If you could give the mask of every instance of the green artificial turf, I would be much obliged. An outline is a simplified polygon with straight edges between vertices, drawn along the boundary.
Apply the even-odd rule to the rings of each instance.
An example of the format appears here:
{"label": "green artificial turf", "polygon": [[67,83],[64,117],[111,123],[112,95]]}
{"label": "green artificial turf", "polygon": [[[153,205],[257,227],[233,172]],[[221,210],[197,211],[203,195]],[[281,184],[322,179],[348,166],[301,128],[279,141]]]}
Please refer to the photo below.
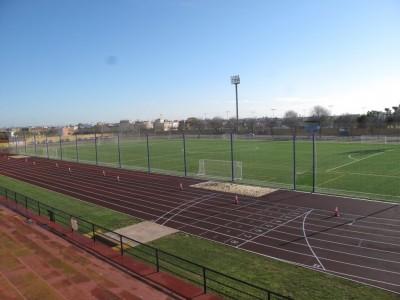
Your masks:
{"label": "green artificial turf", "polygon": [[[400,144],[379,144],[355,142],[321,141],[317,140],[315,156],[316,182],[315,191],[384,200],[400,201]],[[238,182],[293,188],[294,179],[294,167],[293,144],[291,140],[281,141],[275,141],[259,139],[234,139],[233,148],[233,160],[242,162],[242,179]],[[229,180],[231,176],[231,152],[229,136],[219,136],[215,138],[186,137],[186,163],[188,175],[197,175],[199,168],[199,160],[222,160],[226,163],[210,162],[206,168],[210,176],[219,176]],[[119,154],[117,139],[99,139],[97,145],[97,157],[99,164],[106,164],[119,167],[119,155],[121,159],[121,167],[148,170],[147,146],[145,138],[130,139],[123,137],[120,141],[120,150]],[[149,137],[150,167],[152,171],[184,175],[184,169],[183,142],[180,136],[171,138]],[[313,179],[313,149],[311,140],[299,140],[296,144],[296,160],[295,177],[298,190],[311,191]],[[64,159],[76,160],[77,156],[75,141],[63,141],[62,150],[59,143],[49,143],[49,157],[61,159],[61,152]],[[84,140],[78,142],[78,156],[80,161],[92,162],[96,160],[96,148],[93,140]],[[36,154],[47,157],[47,150],[45,144],[37,145]],[[32,155],[35,149],[29,144],[26,151]],[[24,153],[25,149],[20,147],[19,152]]]}

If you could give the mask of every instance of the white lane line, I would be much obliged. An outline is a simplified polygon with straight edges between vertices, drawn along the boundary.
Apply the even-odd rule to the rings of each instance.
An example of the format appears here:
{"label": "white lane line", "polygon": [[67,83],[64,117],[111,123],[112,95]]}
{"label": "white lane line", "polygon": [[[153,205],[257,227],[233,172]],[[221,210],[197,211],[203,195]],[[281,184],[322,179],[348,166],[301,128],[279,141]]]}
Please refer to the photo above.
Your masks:
{"label": "white lane line", "polygon": [[333,168],[331,168],[325,171],[328,172],[347,166],[361,161],[362,161],[375,156],[380,155],[386,153],[384,152],[377,152],[379,153],[375,153],[360,159],[352,161],[348,163],[343,164]]}
{"label": "white lane line", "polygon": [[304,215],[308,213],[306,212],[302,214],[295,217],[295,218],[288,220],[288,221],[281,224],[267,231],[255,236],[254,237],[239,244],[235,246],[236,248],[240,247],[249,242],[251,242],[257,238],[265,235],[272,231],[289,223],[299,218],[304,216]]}
{"label": "white lane line", "polygon": [[306,219],[308,216],[313,210],[309,210],[304,216],[302,226],[303,230],[304,238],[309,248],[313,255],[316,259],[323,270],[327,270],[326,269],[314,251],[309,242],[308,239],[305,228],[305,225]]}
{"label": "white lane line", "polygon": [[209,200],[215,197],[218,194],[212,194],[207,196],[209,197],[203,198],[199,201],[195,201],[195,202],[187,206],[185,206],[177,212],[171,216],[162,223],[162,225],[166,224],[166,223],[179,214],[189,208],[195,205],[204,201]]}
{"label": "white lane line", "polygon": [[155,223],[160,220],[164,218],[167,215],[171,213],[176,210],[180,209],[181,207],[192,203],[204,199],[202,198],[206,198],[211,195],[215,195],[213,194],[215,193],[211,194],[204,195],[200,197],[193,199],[189,201],[182,201],[184,202],[178,205],[179,206],[174,207],[168,211],[163,214],[155,220],[154,221]]}

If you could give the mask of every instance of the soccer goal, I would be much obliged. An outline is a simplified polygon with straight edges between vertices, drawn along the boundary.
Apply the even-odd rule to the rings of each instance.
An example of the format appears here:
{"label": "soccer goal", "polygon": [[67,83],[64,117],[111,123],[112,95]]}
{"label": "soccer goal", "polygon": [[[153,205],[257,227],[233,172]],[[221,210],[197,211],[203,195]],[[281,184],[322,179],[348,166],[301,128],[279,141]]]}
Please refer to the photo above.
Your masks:
{"label": "soccer goal", "polygon": [[[232,161],[226,160],[220,160],[200,159],[199,162],[198,176],[204,176],[209,178],[226,179],[232,179]],[[233,161],[233,176],[234,180],[242,180],[242,161]]]}

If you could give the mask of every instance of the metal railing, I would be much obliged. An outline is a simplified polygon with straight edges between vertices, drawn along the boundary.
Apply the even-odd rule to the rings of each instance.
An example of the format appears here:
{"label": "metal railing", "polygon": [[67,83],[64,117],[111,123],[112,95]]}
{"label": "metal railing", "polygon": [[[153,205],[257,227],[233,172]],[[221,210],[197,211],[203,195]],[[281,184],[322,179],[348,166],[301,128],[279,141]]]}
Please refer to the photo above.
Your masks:
{"label": "metal railing", "polygon": [[31,213],[47,218],[51,222],[62,225],[64,227],[75,231],[92,239],[94,243],[101,243],[117,250],[121,256],[130,256],[155,267],[156,272],[165,271],[192,283],[202,288],[204,293],[211,292],[217,293],[227,299],[236,299],[240,300],[244,299],[275,300],[292,300],[293,298],[285,296],[267,289],[223,273],[157,248],[120,234],[103,226],[91,222],[79,216],[74,215],[53,207],[7,188],[0,187],[0,196],[4,196],[9,207],[15,209],[20,213],[27,216]]}

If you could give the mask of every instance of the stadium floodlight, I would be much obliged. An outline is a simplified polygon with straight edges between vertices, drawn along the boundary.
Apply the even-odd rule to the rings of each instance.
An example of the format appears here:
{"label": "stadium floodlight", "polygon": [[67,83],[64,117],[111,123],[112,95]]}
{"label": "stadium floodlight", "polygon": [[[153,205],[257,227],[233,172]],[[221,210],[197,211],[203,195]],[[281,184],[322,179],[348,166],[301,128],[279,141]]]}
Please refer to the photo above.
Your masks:
{"label": "stadium floodlight", "polygon": [[236,104],[236,125],[235,132],[238,133],[239,122],[238,105],[238,84],[240,84],[240,79],[239,75],[234,75],[230,77],[232,86],[233,85],[235,85]]}

